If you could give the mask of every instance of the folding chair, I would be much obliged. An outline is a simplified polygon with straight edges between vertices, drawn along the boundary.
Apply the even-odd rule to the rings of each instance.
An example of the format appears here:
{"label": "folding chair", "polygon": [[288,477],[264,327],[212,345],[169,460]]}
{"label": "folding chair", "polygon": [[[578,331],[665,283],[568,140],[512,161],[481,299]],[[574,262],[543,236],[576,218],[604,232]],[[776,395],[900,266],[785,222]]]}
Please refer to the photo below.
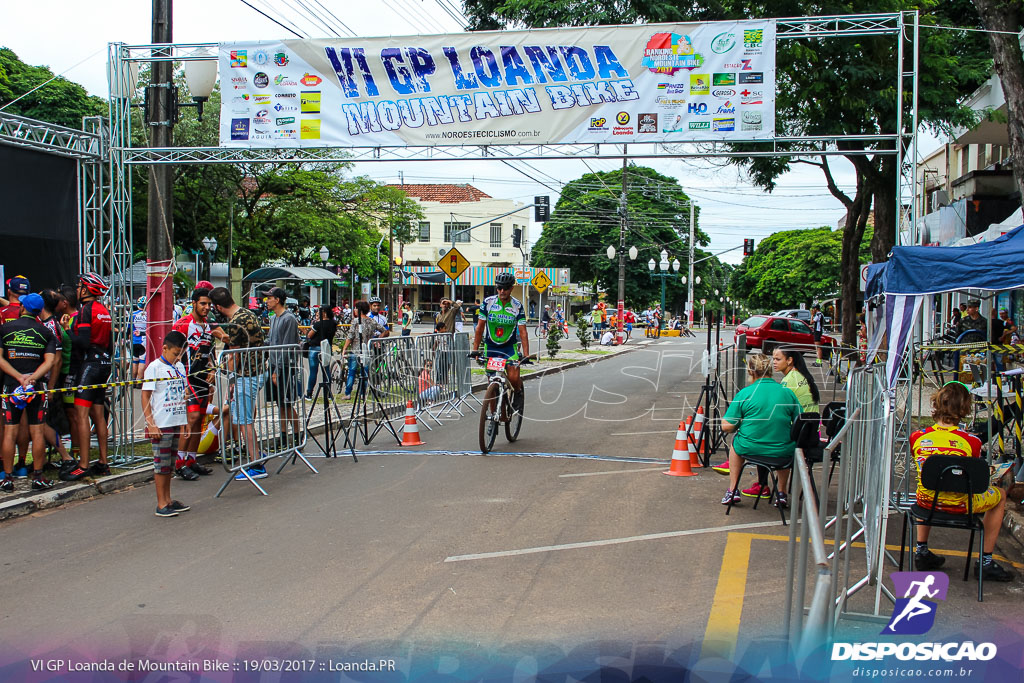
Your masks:
{"label": "folding chair", "polygon": [[[750,465],[760,466],[764,467],[768,470],[771,480],[773,492],[778,492],[778,480],[776,472],[779,470],[783,470],[792,468],[793,462],[793,455],[787,458],[769,457],[751,455],[749,456],[743,456],[744,462],[740,470],[738,481],[742,481],[743,470]],[[787,524],[784,511],[781,506],[777,506],[779,510],[780,515],[783,525]],[[726,507],[726,515],[728,516],[734,503],[731,498]],[[756,509],[760,500],[759,496],[754,498],[753,510]]]}
{"label": "folding chair", "polygon": [[791,438],[803,452],[810,476],[811,487],[815,500],[816,508],[818,503],[818,496],[812,470],[813,464],[822,462],[824,455],[824,445],[820,439],[819,432],[821,421],[819,413],[813,412],[801,413],[794,422],[791,431]]}
{"label": "folding chair", "polygon": [[[980,563],[984,545],[984,527],[982,521],[983,513],[973,513],[973,495],[984,493],[989,487],[989,467],[983,459],[944,455],[933,455],[926,458],[921,470],[921,486],[933,492],[933,502],[938,500],[940,493],[958,493],[967,494],[968,514],[952,514],[939,511],[932,507],[923,507],[915,503],[905,510],[902,534],[899,567],[902,572],[904,554],[907,549],[907,531],[909,523],[911,544],[916,538],[916,525],[921,525],[970,531],[963,581],[968,581],[972,549],[975,532],[979,532],[978,559]],[[978,602],[983,601],[983,571],[979,565],[978,578]],[[910,570],[914,572],[913,551],[910,555]]]}

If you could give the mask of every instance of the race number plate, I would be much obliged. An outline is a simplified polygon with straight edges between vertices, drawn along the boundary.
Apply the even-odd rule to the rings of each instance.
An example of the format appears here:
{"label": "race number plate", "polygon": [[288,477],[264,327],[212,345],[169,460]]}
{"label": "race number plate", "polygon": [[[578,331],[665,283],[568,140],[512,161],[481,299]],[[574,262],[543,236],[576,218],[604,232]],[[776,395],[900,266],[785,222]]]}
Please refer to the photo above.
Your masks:
{"label": "race number plate", "polygon": [[493,357],[488,359],[487,366],[486,366],[488,370],[499,371],[504,370],[506,363],[506,359],[502,358]]}

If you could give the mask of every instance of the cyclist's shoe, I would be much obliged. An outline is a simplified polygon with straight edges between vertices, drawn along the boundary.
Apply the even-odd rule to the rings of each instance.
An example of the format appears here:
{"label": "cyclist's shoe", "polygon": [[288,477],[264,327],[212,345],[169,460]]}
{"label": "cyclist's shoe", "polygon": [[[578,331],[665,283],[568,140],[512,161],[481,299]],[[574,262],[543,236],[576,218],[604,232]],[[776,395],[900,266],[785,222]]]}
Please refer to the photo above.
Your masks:
{"label": "cyclist's shoe", "polygon": [[203,476],[212,474],[212,469],[205,466],[199,463],[195,460],[190,460],[188,466],[195,473]]}
{"label": "cyclist's shoe", "polygon": [[0,480],[0,492],[7,493],[14,493],[13,477],[10,475],[3,474]]}
{"label": "cyclist's shoe", "polygon": [[72,469],[60,473],[59,478],[64,481],[78,481],[90,475],[87,469],[77,466]]}
{"label": "cyclist's shoe", "polygon": [[519,391],[513,392],[512,401],[511,400],[512,407],[515,412],[522,413],[524,408],[525,398],[525,392],[521,390]]}
{"label": "cyclist's shoe", "polygon": [[186,481],[193,481],[199,479],[199,475],[194,472],[187,464],[175,470],[175,473],[182,479]]}
{"label": "cyclist's shoe", "polygon": [[97,461],[90,466],[89,470],[90,474],[95,476],[110,475],[110,470],[108,464]]}
{"label": "cyclist's shoe", "polygon": [[54,485],[53,482],[45,478],[40,474],[35,476],[34,474],[31,485],[31,489],[35,491],[42,490],[46,490],[50,488]]}

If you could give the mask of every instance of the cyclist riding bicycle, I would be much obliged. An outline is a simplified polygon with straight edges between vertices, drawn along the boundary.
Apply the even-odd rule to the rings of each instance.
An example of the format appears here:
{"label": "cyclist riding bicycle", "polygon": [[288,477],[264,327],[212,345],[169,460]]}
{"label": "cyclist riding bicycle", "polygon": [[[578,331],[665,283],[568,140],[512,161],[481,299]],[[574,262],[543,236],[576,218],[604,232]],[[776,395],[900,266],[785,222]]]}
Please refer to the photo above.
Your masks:
{"label": "cyclist riding bicycle", "polygon": [[541,324],[542,334],[545,335],[549,332],[549,326],[551,322],[552,318],[549,305],[545,305],[541,320]]}
{"label": "cyclist riding bicycle", "polygon": [[480,355],[481,342],[484,342],[482,355],[487,358],[502,358],[512,361],[506,368],[507,377],[515,392],[513,407],[522,408],[523,386],[518,363],[529,363],[529,338],[527,333],[525,310],[523,304],[511,295],[515,282],[515,276],[509,272],[501,272],[495,278],[497,294],[486,298],[481,305],[478,324],[476,328],[472,347],[474,356]]}

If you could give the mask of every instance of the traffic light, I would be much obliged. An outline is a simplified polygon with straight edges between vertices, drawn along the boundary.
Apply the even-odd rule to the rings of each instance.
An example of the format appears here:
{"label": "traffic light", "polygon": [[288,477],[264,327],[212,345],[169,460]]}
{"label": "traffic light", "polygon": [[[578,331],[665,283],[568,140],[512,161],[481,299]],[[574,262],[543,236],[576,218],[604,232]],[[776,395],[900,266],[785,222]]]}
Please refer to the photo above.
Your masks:
{"label": "traffic light", "polygon": [[550,214],[550,205],[548,196],[534,196],[535,219],[534,217],[535,222],[545,222],[549,220]]}
{"label": "traffic light", "polygon": [[743,252],[743,256],[751,256],[754,252],[754,239],[747,238],[749,239],[744,239]]}
{"label": "traffic light", "polygon": [[520,248],[521,244],[522,230],[519,228],[514,228],[512,232],[512,244],[514,248]]}

